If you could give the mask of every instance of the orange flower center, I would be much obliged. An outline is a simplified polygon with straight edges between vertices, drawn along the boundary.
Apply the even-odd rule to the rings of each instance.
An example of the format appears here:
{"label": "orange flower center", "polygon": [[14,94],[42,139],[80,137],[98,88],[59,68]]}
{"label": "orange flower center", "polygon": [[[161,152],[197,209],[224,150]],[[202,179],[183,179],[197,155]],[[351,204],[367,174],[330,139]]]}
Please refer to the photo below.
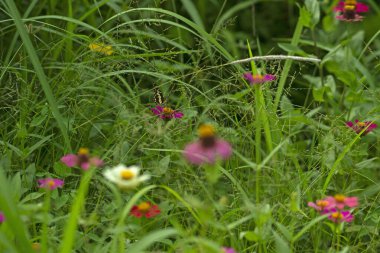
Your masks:
{"label": "orange flower center", "polygon": [[339,212],[335,212],[331,214],[331,217],[335,219],[338,219],[339,220],[343,218],[343,215]]}
{"label": "orange flower center", "polygon": [[147,212],[150,208],[151,207],[150,203],[146,202],[143,202],[141,203],[137,206],[139,211],[143,212]]}
{"label": "orange flower center", "polygon": [[163,113],[166,114],[168,114],[169,115],[174,113],[174,110],[170,109],[172,108],[164,107],[163,109]]}
{"label": "orange flower center", "polygon": [[205,124],[201,125],[198,129],[198,134],[200,138],[211,137],[213,137],[215,134],[215,130],[213,126],[208,124]]}
{"label": "orange flower center", "polygon": [[364,122],[357,122],[356,125],[361,127],[365,127],[366,125],[366,123]]}
{"label": "orange flower center", "polygon": [[89,149],[87,148],[80,148],[78,152],[78,155],[88,155],[89,153]]}
{"label": "orange flower center", "polygon": [[133,178],[136,175],[130,170],[124,170],[120,172],[120,174],[121,178],[125,180],[129,180]]}
{"label": "orange flower center", "polygon": [[53,180],[49,180],[47,184],[49,187],[54,187],[55,186],[55,182]]}
{"label": "orange flower center", "polygon": [[263,76],[258,74],[254,75],[253,74],[253,79],[263,79]]}
{"label": "orange flower center", "polygon": [[345,196],[341,194],[338,194],[334,196],[334,198],[336,201],[341,203],[345,201],[346,197]]}
{"label": "orange flower center", "polygon": [[317,206],[321,207],[325,207],[330,203],[328,201],[324,200],[319,200],[316,202]]}

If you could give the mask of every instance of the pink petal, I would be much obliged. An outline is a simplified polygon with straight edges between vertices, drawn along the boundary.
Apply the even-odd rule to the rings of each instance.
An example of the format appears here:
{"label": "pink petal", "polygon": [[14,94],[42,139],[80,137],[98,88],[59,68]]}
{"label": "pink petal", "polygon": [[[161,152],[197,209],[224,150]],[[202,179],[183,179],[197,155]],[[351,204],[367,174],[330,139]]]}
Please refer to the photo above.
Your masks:
{"label": "pink petal", "polygon": [[276,77],[277,76],[268,74],[264,76],[264,81],[266,81],[267,82],[276,80]]}
{"label": "pink petal", "polygon": [[67,155],[66,155],[61,158],[61,162],[63,162],[66,166],[71,167],[73,167],[77,165],[78,163],[78,159],[77,155],[73,154],[69,154]]}
{"label": "pink petal", "polygon": [[351,208],[354,207],[358,206],[359,202],[358,204],[358,198],[356,197],[346,197],[345,200],[345,204],[349,207]]}
{"label": "pink petal", "polygon": [[342,12],[344,11],[344,2],[342,1],[341,0],[335,8],[334,7],[334,12],[339,12],[337,11]]}
{"label": "pink petal", "polygon": [[253,76],[251,73],[248,72],[243,74],[243,78],[251,83],[254,81]]}
{"label": "pink petal", "polygon": [[357,2],[356,7],[356,12],[358,13],[363,12],[367,12],[369,11],[369,7],[365,4],[360,2]]}
{"label": "pink petal", "polygon": [[186,159],[191,163],[196,165],[200,165],[204,163],[205,159],[205,157],[203,153],[203,149],[200,143],[197,141],[198,142],[194,142],[187,145],[186,146],[183,153]]}
{"label": "pink petal", "polygon": [[349,211],[343,211],[340,213],[344,216],[343,217],[341,221],[349,222],[353,221],[354,217]]}
{"label": "pink petal", "polygon": [[352,128],[354,124],[352,123],[354,122],[349,121],[351,122],[346,122],[346,126],[347,126]]}
{"label": "pink petal", "polygon": [[154,108],[151,108],[152,112],[156,115],[160,115],[163,111],[163,107],[162,107],[158,105]]}
{"label": "pink petal", "polygon": [[101,158],[96,157],[92,157],[91,159],[90,157],[90,164],[96,167],[102,167],[104,164],[103,160],[99,159]]}
{"label": "pink petal", "polygon": [[185,115],[181,112],[176,112],[173,114],[174,118],[181,118]]}
{"label": "pink petal", "polygon": [[88,170],[90,167],[90,162],[84,162],[80,164],[80,167],[84,170]]}
{"label": "pink petal", "polygon": [[216,142],[215,147],[217,155],[221,157],[224,161],[225,160],[231,156],[232,152],[232,148],[230,144],[226,141],[219,139]]}
{"label": "pink petal", "polygon": [[313,208],[318,211],[319,211],[322,209],[313,202],[308,202],[308,206]]}

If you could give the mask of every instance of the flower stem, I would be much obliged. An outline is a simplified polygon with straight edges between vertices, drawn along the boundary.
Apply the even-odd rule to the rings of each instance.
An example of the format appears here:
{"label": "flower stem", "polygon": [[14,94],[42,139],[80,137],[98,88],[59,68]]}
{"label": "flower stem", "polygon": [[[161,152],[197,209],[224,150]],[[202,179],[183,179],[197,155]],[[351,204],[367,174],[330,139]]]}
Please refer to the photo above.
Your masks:
{"label": "flower stem", "polygon": [[47,253],[48,247],[48,229],[49,217],[49,213],[51,201],[51,197],[50,190],[46,188],[46,192],[45,196],[43,209],[44,213],[44,220],[42,224],[41,244],[41,253]]}

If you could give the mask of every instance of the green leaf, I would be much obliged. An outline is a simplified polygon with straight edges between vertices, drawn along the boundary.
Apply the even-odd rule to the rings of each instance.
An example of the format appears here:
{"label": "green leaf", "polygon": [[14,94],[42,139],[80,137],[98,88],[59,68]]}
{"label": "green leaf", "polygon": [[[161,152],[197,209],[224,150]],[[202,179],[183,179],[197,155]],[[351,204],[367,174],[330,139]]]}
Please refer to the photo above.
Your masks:
{"label": "green leaf", "polygon": [[170,163],[171,157],[169,154],[168,156],[166,156],[159,161],[158,166],[154,171],[155,174],[158,175],[162,175],[166,173],[168,169]]}
{"label": "green leaf", "polygon": [[243,232],[240,234],[240,238],[244,238],[248,240],[249,241],[258,242],[260,238],[257,234],[256,232],[252,231],[245,231],[247,232]]}
{"label": "green leaf", "polygon": [[326,90],[326,87],[322,87],[320,88],[313,88],[313,92],[312,90],[313,96],[315,101],[320,102],[324,102],[324,98],[323,98],[325,90]]}
{"label": "green leaf", "polygon": [[275,238],[276,250],[277,253],[290,253],[291,251],[289,246],[287,242],[283,239],[282,239],[280,235],[279,235],[274,231],[273,230],[273,234]]}
{"label": "green leaf", "polygon": [[308,11],[311,18],[310,21],[310,28],[312,29],[318,24],[320,17],[320,13],[319,2],[316,0],[305,0],[305,4],[307,11]]}

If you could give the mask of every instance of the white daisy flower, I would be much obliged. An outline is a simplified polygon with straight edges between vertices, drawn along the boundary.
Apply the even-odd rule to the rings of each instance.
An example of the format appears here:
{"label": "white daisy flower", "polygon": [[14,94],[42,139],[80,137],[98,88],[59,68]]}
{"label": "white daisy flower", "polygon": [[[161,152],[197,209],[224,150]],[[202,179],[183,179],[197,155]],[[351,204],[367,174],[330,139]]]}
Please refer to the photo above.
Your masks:
{"label": "white daisy flower", "polygon": [[119,188],[129,190],[127,189],[132,189],[136,188],[139,184],[149,179],[150,179],[150,175],[143,175],[139,176],[140,169],[138,166],[134,166],[126,167],[125,165],[121,164],[117,166],[110,169],[107,169],[103,174],[108,180],[116,184]]}

